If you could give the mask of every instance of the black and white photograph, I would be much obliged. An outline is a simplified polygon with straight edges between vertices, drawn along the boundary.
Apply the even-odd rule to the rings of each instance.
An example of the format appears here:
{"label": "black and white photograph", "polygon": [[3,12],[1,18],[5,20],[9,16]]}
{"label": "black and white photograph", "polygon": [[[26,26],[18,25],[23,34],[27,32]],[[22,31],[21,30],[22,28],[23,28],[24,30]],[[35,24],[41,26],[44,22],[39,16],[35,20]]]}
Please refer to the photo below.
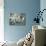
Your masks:
{"label": "black and white photograph", "polygon": [[18,13],[10,13],[9,20],[9,24],[12,25],[25,25],[26,23],[26,15],[23,13],[18,14],[20,13],[16,14]]}

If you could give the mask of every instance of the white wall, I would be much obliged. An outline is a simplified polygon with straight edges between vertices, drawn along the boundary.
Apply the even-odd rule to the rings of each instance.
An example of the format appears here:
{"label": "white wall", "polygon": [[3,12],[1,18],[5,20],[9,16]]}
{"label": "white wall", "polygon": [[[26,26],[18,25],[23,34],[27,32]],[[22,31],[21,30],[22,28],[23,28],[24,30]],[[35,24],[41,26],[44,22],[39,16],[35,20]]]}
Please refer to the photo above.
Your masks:
{"label": "white wall", "polygon": [[4,41],[4,10],[3,6],[4,6],[3,0],[0,0],[0,42]]}

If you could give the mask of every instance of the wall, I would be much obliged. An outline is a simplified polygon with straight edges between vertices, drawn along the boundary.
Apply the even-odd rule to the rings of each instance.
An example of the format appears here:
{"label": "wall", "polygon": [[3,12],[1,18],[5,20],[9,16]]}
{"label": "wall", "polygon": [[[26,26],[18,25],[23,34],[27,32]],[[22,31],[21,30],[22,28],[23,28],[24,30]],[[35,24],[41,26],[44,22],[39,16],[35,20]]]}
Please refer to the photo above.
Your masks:
{"label": "wall", "polygon": [[[4,0],[4,36],[5,40],[10,41],[17,41],[21,38],[25,36],[30,30],[31,32],[32,26],[32,22],[34,18],[35,17],[36,17],[35,11],[36,12],[38,12],[40,8],[40,0]],[[10,12],[18,12],[22,13],[20,12],[24,13],[22,12],[26,13],[26,25],[24,26],[15,26],[17,25],[13,26],[10,26],[9,23],[9,16]]]}
{"label": "wall", "polygon": [[[4,5],[4,2],[3,1],[5,0],[0,0],[0,42],[4,41],[4,7],[3,9]],[[1,45],[0,44],[0,46],[1,46]]]}
{"label": "wall", "polygon": [[[44,11],[42,16],[43,18],[43,23],[41,20],[40,25],[41,25],[46,27],[46,19],[45,21],[46,17],[46,11]],[[46,0],[41,0],[40,3],[40,7],[41,11],[44,9],[46,9]]]}

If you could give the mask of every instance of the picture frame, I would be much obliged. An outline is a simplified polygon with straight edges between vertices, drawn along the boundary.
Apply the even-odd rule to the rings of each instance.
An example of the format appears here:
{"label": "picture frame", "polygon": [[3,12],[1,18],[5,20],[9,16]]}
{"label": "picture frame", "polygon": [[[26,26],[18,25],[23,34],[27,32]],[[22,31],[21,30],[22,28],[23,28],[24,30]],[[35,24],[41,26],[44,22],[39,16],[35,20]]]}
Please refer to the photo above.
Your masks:
{"label": "picture frame", "polygon": [[26,17],[25,13],[10,13],[9,20],[9,25],[26,25]]}

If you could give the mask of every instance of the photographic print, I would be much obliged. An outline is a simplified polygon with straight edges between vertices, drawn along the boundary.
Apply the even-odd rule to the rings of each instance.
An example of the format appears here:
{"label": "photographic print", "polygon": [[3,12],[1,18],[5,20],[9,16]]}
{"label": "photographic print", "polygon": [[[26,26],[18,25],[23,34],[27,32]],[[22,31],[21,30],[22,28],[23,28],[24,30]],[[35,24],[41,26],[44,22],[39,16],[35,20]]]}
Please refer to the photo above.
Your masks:
{"label": "photographic print", "polygon": [[12,25],[25,25],[26,23],[26,15],[23,13],[10,13],[9,20],[9,24]]}

